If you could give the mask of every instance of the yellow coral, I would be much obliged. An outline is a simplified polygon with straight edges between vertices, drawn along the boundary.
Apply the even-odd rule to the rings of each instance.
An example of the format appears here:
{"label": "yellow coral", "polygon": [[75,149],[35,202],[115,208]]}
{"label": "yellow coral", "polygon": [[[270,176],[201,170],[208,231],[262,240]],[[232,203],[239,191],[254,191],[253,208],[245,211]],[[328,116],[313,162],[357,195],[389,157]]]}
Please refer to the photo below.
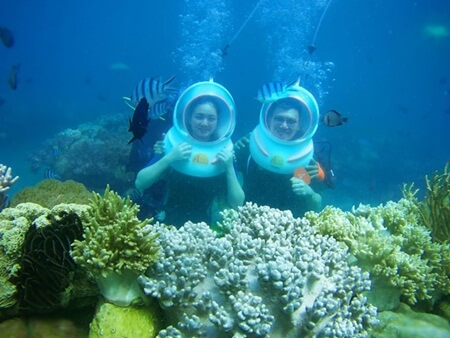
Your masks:
{"label": "yellow coral", "polygon": [[123,270],[131,270],[141,274],[157,258],[158,248],[155,241],[156,236],[149,236],[150,228],[145,226],[153,221],[148,219],[141,222],[137,217],[139,206],[133,203],[129,198],[123,199],[108,186],[103,197],[98,194],[94,194],[90,204],[91,207],[88,212],[88,222],[85,226],[83,240],[74,242],[72,253],[75,262],[85,267],[95,275],[101,275],[106,276],[110,271],[119,273]]}
{"label": "yellow coral", "polygon": [[33,187],[28,187],[21,190],[14,196],[11,202],[11,208],[25,202],[32,202],[50,209],[56,205],[63,203],[68,203],[87,204],[92,195],[83,184],[70,180],[62,182],[54,179],[47,179],[40,182]]}

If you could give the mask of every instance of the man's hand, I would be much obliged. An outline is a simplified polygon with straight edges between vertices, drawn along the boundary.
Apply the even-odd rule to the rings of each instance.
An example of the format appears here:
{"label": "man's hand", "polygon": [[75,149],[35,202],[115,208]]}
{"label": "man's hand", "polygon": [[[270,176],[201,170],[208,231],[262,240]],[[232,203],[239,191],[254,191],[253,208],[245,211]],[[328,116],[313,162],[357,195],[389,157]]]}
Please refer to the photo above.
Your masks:
{"label": "man's hand", "polygon": [[314,190],[307,184],[301,179],[294,177],[293,177],[289,180],[291,180],[292,189],[294,193],[298,196],[309,196],[314,194]]}
{"label": "man's hand", "polygon": [[309,175],[311,179],[317,179],[315,180],[323,181],[325,178],[325,174],[323,170],[318,162],[316,162],[314,161],[305,168]]}
{"label": "man's hand", "polygon": [[237,143],[234,143],[234,148],[237,150],[239,150],[246,147],[249,143],[250,133],[245,136],[242,137],[235,142]]}

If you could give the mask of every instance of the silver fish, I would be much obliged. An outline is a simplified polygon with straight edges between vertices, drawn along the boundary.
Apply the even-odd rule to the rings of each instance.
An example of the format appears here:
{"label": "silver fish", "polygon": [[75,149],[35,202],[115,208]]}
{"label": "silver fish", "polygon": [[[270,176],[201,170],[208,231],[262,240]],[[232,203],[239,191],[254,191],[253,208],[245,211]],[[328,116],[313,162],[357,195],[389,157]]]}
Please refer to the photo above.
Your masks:
{"label": "silver fish", "polygon": [[322,116],[321,120],[326,126],[331,127],[342,125],[344,122],[348,122],[348,118],[341,115],[338,111],[334,110],[329,110],[326,114]]}

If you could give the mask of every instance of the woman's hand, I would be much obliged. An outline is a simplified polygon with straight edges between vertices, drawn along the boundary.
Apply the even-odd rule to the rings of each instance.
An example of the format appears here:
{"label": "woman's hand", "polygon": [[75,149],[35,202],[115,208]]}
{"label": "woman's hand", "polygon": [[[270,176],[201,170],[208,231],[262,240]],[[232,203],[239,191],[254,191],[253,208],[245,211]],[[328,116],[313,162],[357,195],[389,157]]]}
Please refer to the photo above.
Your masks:
{"label": "woman's hand", "polygon": [[191,156],[192,152],[192,147],[189,143],[185,142],[183,142],[173,147],[171,151],[166,155],[167,160],[171,163],[184,160],[189,160]]}
{"label": "woman's hand", "polygon": [[224,163],[223,164],[227,170],[232,169],[234,170],[233,165],[234,158],[234,154],[232,150],[231,150],[229,146],[225,146],[219,153],[217,153],[215,161],[216,162]]}

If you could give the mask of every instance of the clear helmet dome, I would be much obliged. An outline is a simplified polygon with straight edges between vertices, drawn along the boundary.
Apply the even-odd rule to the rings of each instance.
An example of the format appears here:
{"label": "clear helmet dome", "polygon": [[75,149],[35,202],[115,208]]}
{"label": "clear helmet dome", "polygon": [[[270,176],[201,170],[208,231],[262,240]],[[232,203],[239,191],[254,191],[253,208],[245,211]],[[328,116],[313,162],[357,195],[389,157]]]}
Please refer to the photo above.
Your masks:
{"label": "clear helmet dome", "polygon": [[174,127],[178,129],[178,132],[186,136],[190,142],[199,143],[219,143],[225,139],[229,139],[234,131],[235,125],[235,108],[234,101],[229,91],[219,84],[211,81],[206,82],[199,82],[187,88],[181,95],[174,109]]}
{"label": "clear helmet dome", "polygon": [[310,103],[308,95],[305,96],[293,95],[271,102],[267,102],[262,106],[260,116],[260,124],[267,133],[267,135],[275,141],[284,144],[300,143],[312,137],[316,131],[318,124],[318,113],[317,104],[313,97]]}

